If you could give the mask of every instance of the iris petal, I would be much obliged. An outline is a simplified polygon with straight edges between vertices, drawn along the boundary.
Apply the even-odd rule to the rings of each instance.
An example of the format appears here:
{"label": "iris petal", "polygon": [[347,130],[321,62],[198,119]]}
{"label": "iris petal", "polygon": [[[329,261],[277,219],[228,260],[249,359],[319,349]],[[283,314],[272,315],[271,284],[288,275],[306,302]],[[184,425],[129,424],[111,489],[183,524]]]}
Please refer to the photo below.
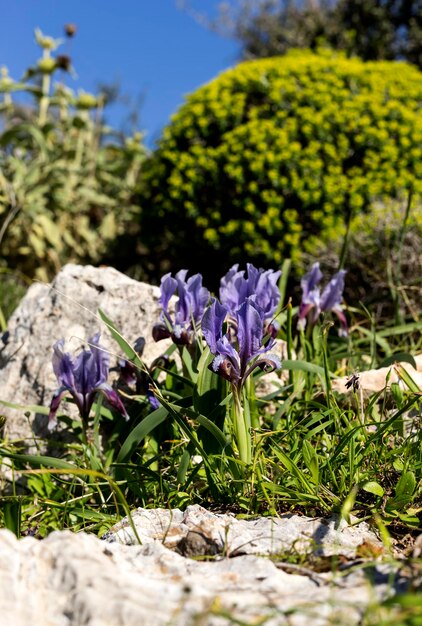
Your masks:
{"label": "iris petal", "polygon": [[252,299],[247,299],[237,311],[238,327],[237,337],[239,346],[239,351],[242,367],[245,367],[247,362],[259,352],[263,336],[263,319],[259,309]]}
{"label": "iris petal", "polygon": [[[188,270],[183,269],[176,273],[176,278],[172,278],[170,273],[165,275],[161,280],[161,290],[160,303],[162,307],[161,316],[161,322],[168,330],[168,336],[172,337],[173,341],[180,344],[191,344],[194,340],[195,336],[196,326],[201,321],[205,308],[209,301],[210,297],[210,293],[206,288],[202,286],[202,274],[196,274],[186,280]],[[178,297],[174,309],[174,321],[168,311],[169,300],[176,292]],[[155,325],[153,332],[153,337],[156,342],[165,336],[161,330],[159,325]]]}
{"label": "iris petal", "polygon": [[120,397],[114,389],[107,383],[103,383],[97,387],[95,391],[99,391],[99,392],[103,393],[109,404],[119,411],[124,417],[128,422],[129,417]]}
{"label": "iris petal", "polygon": [[217,300],[213,299],[211,304],[205,312],[203,316],[201,326],[203,335],[211,351],[211,353],[216,354],[217,350],[217,342],[222,336],[222,326],[228,312],[228,309]]}
{"label": "iris petal", "polygon": [[48,430],[52,431],[56,428],[57,424],[57,420],[56,415],[59,407],[63,399],[68,392],[68,389],[65,387],[60,387],[54,394],[51,401],[50,405],[50,409],[48,417]]}
{"label": "iris petal", "polygon": [[118,409],[128,419],[125,407],[117,394],[106,382],[109,370],[109,356],[99,345],[100,332],[89,339],[90,348],[82,350],[74,360],[69,353],[63,352],[64,340],[59,340],[53,347],[53,368],[60,386],[53,396],[50,406],[49,421],[49,429],[53,429],[56,422],[56,415],[59,404],[66,393],[71,394],[77,406],[83,420],[87,420],[97,392],[102,391],[108,399],[111,405]]}
{"label": "iris petal", "polygon": [[244,271],[238,271],[238,265],[234,265],[220,281],[220,300],[233,313],[240,307],[247,298],[253,296],[257,304],[262,310],[265,319],[269,318],[273,315],[277,308],[280,300],[280,294],[277,283],[282,271],[257,269],[254,265],[247,263],[247,277]]}
{"label": "iris petal", "polygon": [[53,370],[60,385],[68,389],[72,389],[75,387],[74,372],[74,362],[70,354],[63,352],[64,340],[63,338],[54,344],[53,349],[53,357],[52,362],[53,366]]}
{"label": "iris petal", "polygon": [[302,293],[303,293],[302,300],[303,302],[312,304],[315,306],[319,306],[319,289],[317,286],[322,279],[323,275],[320,269],[318,261],[313,265],[310,271],[303,277],[301,281]]}
{"label": "iris petal", "polygon": [[94,382],[93,386],[96,387],[107,381],[108,376],[110,359],[108,353],[99,345],[100,333],[96,333],[88,342],[90,346],[92,355],[92,366],[96,379]]}
{"label": "iris petal", "polygon": [[160,290],[160,297],[159,301],[163,311],[167,313],[170,299],[175,292],[177,287],[177,281],[168,273],[162,277],[161,281]]}
{"label": "iris petal", "polygon": [[[308,320],[313,326],[317,321],[322,311],[323,312],[333,311],[338,317],[341,324],[341,328],[339,332],[340,336],[347,336],[348,333],[347,322],[341,307],[342,296],[343,297],[345,270],[341,270],[334,275],[324,289],[321,296],[319,287],[317,285],[323,277],[319,267],[319,263],[317,261],[308,273],[301,279],[302,293],[302,300],[299,308],[298,327],[304,329]],[[308,315],[312,312],[311,316]]]}
{"label": "iris petal", "polygon": [[322,311],[327,311],[332,310],[336,307],[340,305],[342,298],[344,287],[344,277],[347,271],[341,270],[337,273],[336,273],[327,285],[322,293],[320,307]]}

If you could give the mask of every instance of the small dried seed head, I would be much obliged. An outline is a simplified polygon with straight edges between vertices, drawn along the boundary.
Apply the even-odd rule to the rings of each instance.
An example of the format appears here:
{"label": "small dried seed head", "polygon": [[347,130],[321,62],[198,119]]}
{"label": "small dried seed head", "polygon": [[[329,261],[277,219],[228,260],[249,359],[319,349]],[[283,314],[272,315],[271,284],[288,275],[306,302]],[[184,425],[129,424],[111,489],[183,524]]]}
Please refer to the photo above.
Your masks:
{"label": "small dried seed head", "polygon": [[71,66],[71,58],[67,55],[58,55],[56,58],[56,67],[65,71],[69,71],[69,70]]}
{"label": "small dried seed head", "polygon": [[76,34],[77,28],[76,24],[72,23],[67,23],[66,25],[65,23],[64,29],[65,35],[70,38],[74,36]]}

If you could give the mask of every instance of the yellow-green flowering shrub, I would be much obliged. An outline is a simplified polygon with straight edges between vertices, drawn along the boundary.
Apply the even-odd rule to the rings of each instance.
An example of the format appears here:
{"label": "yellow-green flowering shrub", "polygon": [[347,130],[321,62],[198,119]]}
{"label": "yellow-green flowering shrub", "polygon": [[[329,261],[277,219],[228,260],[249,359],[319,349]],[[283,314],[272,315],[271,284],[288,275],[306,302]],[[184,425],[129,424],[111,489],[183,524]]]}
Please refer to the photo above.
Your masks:
{"label": "yellow-green flowering shrub", "polygon": [[205,272],[211,258],[216,274],[234,262],[252,261],[257,264],[279,264],[286,255],[298,260],[307,239],[322,234],[335,234],[349,212],[361,212],[375,200],[397,196],[410,188],[419,194],[422,180],[422,73],[405,62],[363,62],[358,59],[346,59],[340,55],[293,51],[285,56],[241,63],[191,94],[164,131],[156,151],[145,164],[142,184],[143,240],[154,252],[155,265],[188,265]]}

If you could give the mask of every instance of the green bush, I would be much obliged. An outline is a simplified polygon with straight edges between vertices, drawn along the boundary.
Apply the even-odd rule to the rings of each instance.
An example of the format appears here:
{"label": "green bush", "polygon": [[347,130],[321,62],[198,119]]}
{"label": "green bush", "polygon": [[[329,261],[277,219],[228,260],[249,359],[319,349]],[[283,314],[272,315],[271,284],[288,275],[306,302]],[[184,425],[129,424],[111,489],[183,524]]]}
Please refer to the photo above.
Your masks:
{"label": "green bush", "polygon": [[104,259],[118,235],[131,228],[135,213],[140,210],[135,201],[135,188],[144,152],[140,134],[122,139],[103,123],[104,97],[83,92],[76,93],[64,84],[64,80],[72,70],[69,56],[52,54],[61,43],[36,31],[36,39],[43,54],[34,67],[30,67],[21,81],[11,80],[5,67],[0,70],[0,247],[2,265],[21,272],[27,276],[46,280],[56,273],[65,262],[79,262],[99,263]]}
{"label": "green bush", "polygon": [[149,244],[150,271],[158,274],[169,267],[193,266],[209,277],[210,258],[213,275],[218,275],[232,263],[250,261],[258,265],[279,264],[286,255],[298,261],[304,245],[315,236],[335,234],[351,213],[367,208],[373,200],[399,196],[411,189],[418,195],[422,185],[422,72],[403,62],[364,62],[334,54],[293,51],[285,56],[241,63],[191,94],[166,128],[155,152],[145,163],[142,180],[142,244]]}

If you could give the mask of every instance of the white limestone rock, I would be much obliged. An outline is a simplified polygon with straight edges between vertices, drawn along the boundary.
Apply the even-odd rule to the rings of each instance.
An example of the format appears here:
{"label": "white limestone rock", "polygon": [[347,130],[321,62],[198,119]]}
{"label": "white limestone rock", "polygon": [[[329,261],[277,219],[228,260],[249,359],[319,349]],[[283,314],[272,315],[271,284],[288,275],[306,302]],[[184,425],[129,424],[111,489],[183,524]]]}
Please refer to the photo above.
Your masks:
{"label": "white limestone rock", "polygon": [[307,553],[322,556],[340,555],[349,558],[355,558],[359,547],[364,543],[370,545],[374,551],[383,551],[383,545],[365,521],[350,525],[342,518],[314,518],[293,514],[285,514],[278,517],[259,517],[255,519],[238,519],[233,514],[223,513],[213,513],[198,505],[189,505],[184,512],[178,509],[136,509],[131,513],[132,525],[127,517],[111,528],[103,538],[109,542],[116,542],[128,545],[134,545],[140,541],[144,544],[158,540],[166,546],[188,556],[215,555],[223,555],[234,556],[246,554],[262,555],[301,554]]}
{"label": "white limestone rock", "polygon": [[[388,390],[392,383],[397,383],[403,389],[409,389],[400,376],[400,368],[403,368],[411,377],[414,383],[422,390],[422,353],[414,356],[416,369],[409,363],[403,362],[380,368],[363,371],[358,374],[359,382],[359,386],[365,398],[386,388]],[[347,386],[350,377],[345,376],[332,380],[332,389],[344,395],[351,395],[353,392],[353,386]]]}
{"label": "white limestone rock", "polygon": [[[58,339],[65,338],[67,350],[76,350],[97,331],[101,330],[101,343],[111,354],[110,365],[115,365],[123,353],[98,315],[99,308],[105,312],[128,342],[132,344],[139,336],[144,336],[146,343],[143,357],[147,365],[166,350],[169,344],[167,340],[155,343],[152,338],[152,328],[158,319],[160,308],[158,302],[159,288],[132,279],[110,267],[81,266],[69,264],[62,269],[50,285],[37,283],[32,285],[11,318],[6,332],[0,345],[0,400],[22,405],[40,405],[48,407],[57,384],[52,367],[52,347]],[[10,440],[23,439],[30,441],[33,433],[45,435],[47,419],[44,415],[31,414],[29,421],[23,415],[24,411],[0,406],[0,413],[7,416],[6,435]],[[67,409],[73,408],[69,403]]]}
{"label": "white limestone rock", "polygon": [[0,533],[0,614],[2,623],[17,626],[149,626],[226,626],[234,620],[249,624],[264,623],[268,626],[327,626],[334,624],[357,626],[369,604],[392,595],[399,589],[405,588],[406,581],[400,580],[392,566],[374,565],[371,572],[374,582],[369,582],[368,569],[351,572],[332,572],[310,576],[305,572],[289,573],[268,557],[244,555],[233,558],[223,557],[204,561],[187,558],[169,549],[157,539],[140,545],[123,545],[117,542],[109,543],[83,532],[74,534],[69,531],[54,532],[42,541],[29,537],[19,540],[4,528]]}

